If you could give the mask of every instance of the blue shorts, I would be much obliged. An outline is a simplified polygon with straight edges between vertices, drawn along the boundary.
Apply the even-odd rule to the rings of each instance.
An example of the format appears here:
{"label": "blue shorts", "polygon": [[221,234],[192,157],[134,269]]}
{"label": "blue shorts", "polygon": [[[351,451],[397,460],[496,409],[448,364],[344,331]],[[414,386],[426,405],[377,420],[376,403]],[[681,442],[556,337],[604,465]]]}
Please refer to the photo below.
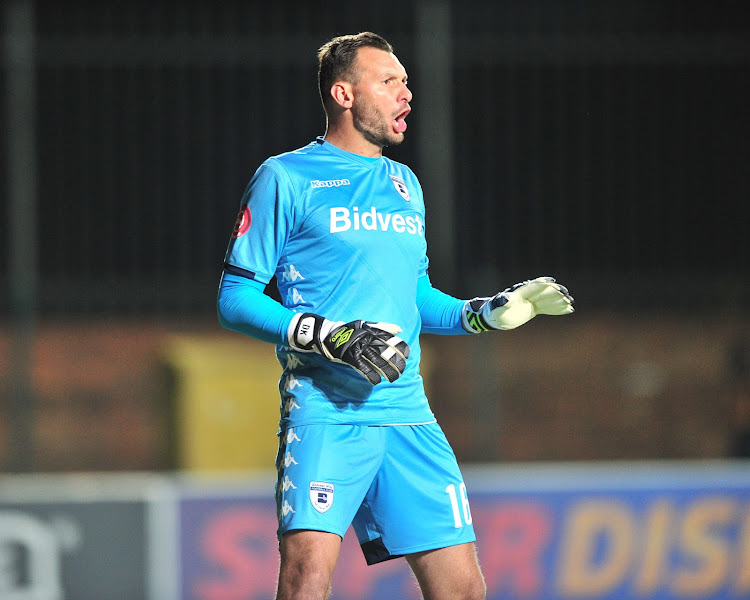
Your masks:
{"label": "blue shorts", "polygon": [[279,522],[278,537],[291,530],[314,530],[330,532],[343,537],[351,523],[369,565],[412,553],[472,542],[475,538],[466,490],[455,456],[438,423],[423,425],[368,426],[328,424],[299,426],[282,431],[277,459],[278,479],[276,487],[276,499]]}

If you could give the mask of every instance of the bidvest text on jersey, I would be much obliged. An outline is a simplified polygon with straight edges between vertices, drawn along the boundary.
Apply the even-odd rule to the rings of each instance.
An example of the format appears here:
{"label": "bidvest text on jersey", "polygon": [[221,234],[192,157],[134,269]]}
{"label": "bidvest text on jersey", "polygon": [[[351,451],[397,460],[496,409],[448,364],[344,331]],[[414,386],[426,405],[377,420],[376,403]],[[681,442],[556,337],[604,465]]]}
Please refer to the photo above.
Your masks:
{"label": "bidvest text on jersey", "polygon": [[330,233],[337,233],[352,230],[387,231],[391,229],[397,233],[405,233],[422,236],[424,235],[424,225],[419,215],[407,216],[397,213],[383,213],[372,207],[368,210],[360,213],[359,207],[355,206],[350,210],[345,207],[335,207],[330,209]]}

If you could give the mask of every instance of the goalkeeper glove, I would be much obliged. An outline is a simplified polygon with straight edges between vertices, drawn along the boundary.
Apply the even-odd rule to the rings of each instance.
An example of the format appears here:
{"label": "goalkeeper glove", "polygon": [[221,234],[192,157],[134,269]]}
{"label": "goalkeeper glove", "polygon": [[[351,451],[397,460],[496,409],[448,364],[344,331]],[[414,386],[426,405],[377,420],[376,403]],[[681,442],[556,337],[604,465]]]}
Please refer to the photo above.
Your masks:
{"label": "goalkeeper glove", "polygon": [[558,283],[551,277],[540,277],[516,284],[493,297],[475,298],[465,304],[462,314],[462,323],[465,330],[472,333],[478,333],[492,329],[506,330],[513,329],[525,323],[538,314],[561,315],[574,313],[573,300],[566,288]]}
{"label": "goalkeeper glove", "polygon": [[298,313],[293,318],[288,330],[288,340],[292,349],[303,352],[315,352],[333,361],[349,365],[374,385],[380,382],[383,377],[390,382],[394,381],[404,372],[409,352],[408,344],[396,336],[402,329],[396,325],[385,323],[374,323],[358,320],[348,323],[334,322],[312,313]]}

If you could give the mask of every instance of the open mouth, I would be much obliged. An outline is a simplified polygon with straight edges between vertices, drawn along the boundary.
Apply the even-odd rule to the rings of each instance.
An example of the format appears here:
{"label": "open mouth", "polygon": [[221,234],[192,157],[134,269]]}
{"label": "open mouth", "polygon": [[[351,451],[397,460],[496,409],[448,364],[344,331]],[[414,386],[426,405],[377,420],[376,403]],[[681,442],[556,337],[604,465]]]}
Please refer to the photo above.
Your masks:
{"label": "open mouth", "polygon": [[410,111],[409,107],[407,109],[395,117],[393,124],[393,128],[394,132],[398,133],[402,133],[406,131],[407,125],[405,120]]}

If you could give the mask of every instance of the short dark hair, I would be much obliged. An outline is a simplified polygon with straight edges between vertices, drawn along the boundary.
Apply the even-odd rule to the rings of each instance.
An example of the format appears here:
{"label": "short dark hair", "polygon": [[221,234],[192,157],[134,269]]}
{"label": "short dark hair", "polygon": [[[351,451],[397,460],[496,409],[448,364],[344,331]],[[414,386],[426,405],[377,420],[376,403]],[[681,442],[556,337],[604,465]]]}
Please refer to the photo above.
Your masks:
{"label": "short dark hair", "polygon": [[393,54],[392,45],[382,37],[372,32],[363,32],[356,34],[339,36],[332,39],[318,49],[318,84],[320,96],[325,108],[330,100],[330,90],[334,82],[341,80],[353,81],[355,75],[354,70],[358,49],[364,47],[373,47]]}

